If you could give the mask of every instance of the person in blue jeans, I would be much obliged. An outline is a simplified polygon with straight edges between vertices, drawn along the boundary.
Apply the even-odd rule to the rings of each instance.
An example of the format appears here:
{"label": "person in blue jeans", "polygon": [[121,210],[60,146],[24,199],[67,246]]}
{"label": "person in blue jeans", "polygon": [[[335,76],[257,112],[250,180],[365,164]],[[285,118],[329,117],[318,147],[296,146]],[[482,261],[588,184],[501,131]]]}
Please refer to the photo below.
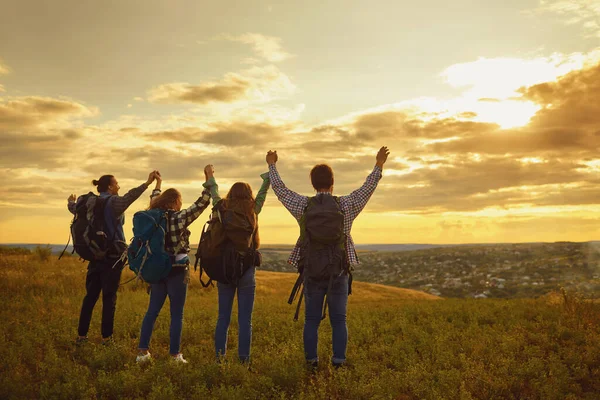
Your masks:
{"label": "person in blue jeans", "polygon": [[313,281],[309,278],[305,278],[304,285],[305,313],[305,326],[303,332],[303,338],[306,360],[312,367],[316,367],[318,363],[317,344],[318,346],[318,329],[322,320],[323,304],[326,295],[329,312],[329,318],[332,329],[332,343],[333,351],[332,362],[334,366],[341,366],[346,360],[346,350],[348,338],[348,332],[346,322],[347,305],[349,284],[348,280],[349,276],[345,273],[335,278],[330,292],[328,294],[328,281]]}
{"label": "person in blue jeans", "polygon": [[[255,267],[251,267],[242,275],[237,286],[217,282],[218,296],[218,317],[215,332],[215,355],[219,363],[226,354],[228,330],[230,323],[233,304],[236,293],[238,297],[238,324],[239,328],[238,345],[238,354],[240,362],[247,363],[250,359],[252,334],[252,314],[254,305],[256,284],[255,277]],[[260,176],[264,180],[255,199],[249,184],[238,182],[233,185],[224,200],[228,202],[238,202],[247,203],[247,208],[250,220],[254,221],[255,231],[253,237],[255,250],[261,246],[258,231],[258,215],[262,209],[270,183],[267,172]],[[214,169],[211,164],[204,170],[208,181],[203,185],[210,190],[214,205],[221,200],[218,190],[218,185],[214,177]]]}
{"label": "person in blue jeans", "polygon": [[169,297],[171,318],[170,331],[170,346],[169,351],[173,361],[181,363],[187,363],[180,351],[184,308],[189,280],[189,267],[190,261],[188,255],[190,250],[189,239],[191,233],[187,227],[198,218],[210,203],[210,193],[208,189],[203,190],[201,196],[187,209],[181,210],[182,200],[180,192],[175,189],[168,189],[161,194],[161,185],[162,181],[159,173],[157,173],[157,184],[151,196],[150,209],[159,208],[169,212],[165,245],[172,258],[172,269],[167,277],[160,282],[151,285],[149,306],[142,323],[140,338],[138,349],[139,353],[135,361],[139,363],[146,362],[152,359],[149,349],[150,340],[155,322],[168,296]]}
{"label": "person in blue jeans", "polygon": [[[331,290],[328,294],[329,281],[314,281],[305,276],[304,285],[305,307],[305,320],[303,336],[306,361],[310,367],[317,368],[319,359],[317,354],[318,330],[322,317],[324,301],[326,296],[329,309],[329,316],[332,329],[332,339],[333,355],[331,360],[334,367],[341,367],[346,361],[346,351],[348,339],[348,333],[346,320],[347,302],[349,291],[349,273],[342,273],[332,281]],[[342,196],[337,198],[344,219],[343,224],[343,232],[345,236],[345,260],[349,265],[350,270],[359,263],[351,233],[352,226],[355,219],[365,207],[382,177],[382,170],[389,154],[388,148],[384,146],[380,148],[376,156],[376,162],[373,169],[362,186],[348,195]],[[280,176],[276,165],[278,158],[277,151],[267,151],[266,160],[269,167],[269,175],[273,189],[278,199],[299,223],[300,222],[310,201],[310,197],[301,195],[287,188]],[[320,164],[313,167],[310,174],[311,183],[316,193],[315,199],[319,196],[333,196],[334,176],[332,168],[325,164]],[[301,240],[299,238],[288,260],[290,264],[298,266],[302,255]]]}

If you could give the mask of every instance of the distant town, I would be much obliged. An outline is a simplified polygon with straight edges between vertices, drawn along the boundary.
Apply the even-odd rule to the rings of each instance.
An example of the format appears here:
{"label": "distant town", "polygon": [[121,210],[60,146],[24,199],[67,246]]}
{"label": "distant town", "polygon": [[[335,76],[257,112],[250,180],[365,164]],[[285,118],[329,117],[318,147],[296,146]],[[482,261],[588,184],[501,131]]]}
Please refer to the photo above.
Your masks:
{"label": "distant town", "polygon": [[[426,245],[425,249],[398,251],[372,251],[365,245],[359,253],[361,264],[352,272],[355,280],[419,290],[441,297],[466,298],[500,298],[537,297],[564,288],[590,298],[600,293],[600,243],[594,242],[577,243],[567,242],[551,243],[501,244],[464,245],[435,247]],[[286,262],[289,252],[282,248],[267,248],[263,249],[263,269],[272,271],[295,272],[294,268]]]}

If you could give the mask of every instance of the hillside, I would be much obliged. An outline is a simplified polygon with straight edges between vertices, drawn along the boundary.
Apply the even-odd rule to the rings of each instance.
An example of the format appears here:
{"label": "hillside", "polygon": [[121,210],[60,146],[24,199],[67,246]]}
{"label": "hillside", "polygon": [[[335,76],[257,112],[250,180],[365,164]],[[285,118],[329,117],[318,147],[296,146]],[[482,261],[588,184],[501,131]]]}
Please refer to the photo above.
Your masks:
{"label": "hillside", "polygon": [[[330,357],[331,331],[326,321],[321,328],[319,354],[323,361],[314,375],[304,369],[302,349],[302,322],[293,322],[293,307],[285,303],[295,275],[260,271],[257,276],[257,295],[253,321],[253,351],[250,371],[236,363],[237,329],[235,310],[230,331],[228,362],[222,365],[214,363],[213,332],[217,314],[216,289],[202,289],[194,274],[188,293],[183,334],[183,351],[190,365],[172,365],[167,360],[169,313],[166,306],[157,321],[150,350],[157,360],[151,365],[139,367],[134,361],[140,326],[149,299],[143,286],[130,283],[120,289],[115,326],[115,344],[107,348],[99,344],[99,303],[94,316],[88,344],[79,348],[74,346],[79,308],[84,293],[85,265],[72,258],[42,261],[34,255],[0,255],[0,338],[0,399],[40,398],[57,399],[133,398],[154,399],[187,398],[255,399],[365,399],[378,398],[411,399],[557,399],[574,398],[595,399],[600,389],[600,304],[583,301],[568,293],[547,299],[484,300],[452,299],[428,301],[437,297],[415,291],[357,282],[349,302],[349,329],[348,368],[333,371],[326,361]],[[127,270],[122,281],[132,276]]]}

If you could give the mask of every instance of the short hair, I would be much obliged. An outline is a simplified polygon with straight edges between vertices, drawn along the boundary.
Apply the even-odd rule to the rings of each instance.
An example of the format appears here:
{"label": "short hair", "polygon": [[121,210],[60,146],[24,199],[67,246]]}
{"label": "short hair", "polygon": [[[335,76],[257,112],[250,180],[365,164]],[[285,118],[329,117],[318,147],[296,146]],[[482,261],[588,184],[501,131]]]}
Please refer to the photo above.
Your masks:
{"label": "short hair", "polygon": [[334,177],[332,168],[328,165],[324,164],[320,164],[313,167],[310,173],[311,182],[315,190],[328,189],[333,186],[334,182]]}

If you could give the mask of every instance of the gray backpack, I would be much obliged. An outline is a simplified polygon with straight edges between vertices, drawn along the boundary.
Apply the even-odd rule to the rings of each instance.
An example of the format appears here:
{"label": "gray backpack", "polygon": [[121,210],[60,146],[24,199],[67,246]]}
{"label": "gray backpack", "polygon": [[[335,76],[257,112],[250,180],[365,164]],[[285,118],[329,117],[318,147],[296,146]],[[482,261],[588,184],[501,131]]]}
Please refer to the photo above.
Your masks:
{"label": "gray backpack", "polygon": [[[337,277],[345,273],[349,273],[349,266],[346,255],[346,235],[344,231],[344,215],[339,204],[338,198],[327,194],[324,194],[309,198],[307,206],[300,220],[300,257],[298,265],[299,276],[292,290],[288,303],[292,304],[300,290],[300,295],[294,319],[297,321],[304,292],[303,284],[305,278],[315,281],[329,281],[328,292],[330,291],[333,283]],[[322,318],[325,318],[327,303],[325,300]]]}

